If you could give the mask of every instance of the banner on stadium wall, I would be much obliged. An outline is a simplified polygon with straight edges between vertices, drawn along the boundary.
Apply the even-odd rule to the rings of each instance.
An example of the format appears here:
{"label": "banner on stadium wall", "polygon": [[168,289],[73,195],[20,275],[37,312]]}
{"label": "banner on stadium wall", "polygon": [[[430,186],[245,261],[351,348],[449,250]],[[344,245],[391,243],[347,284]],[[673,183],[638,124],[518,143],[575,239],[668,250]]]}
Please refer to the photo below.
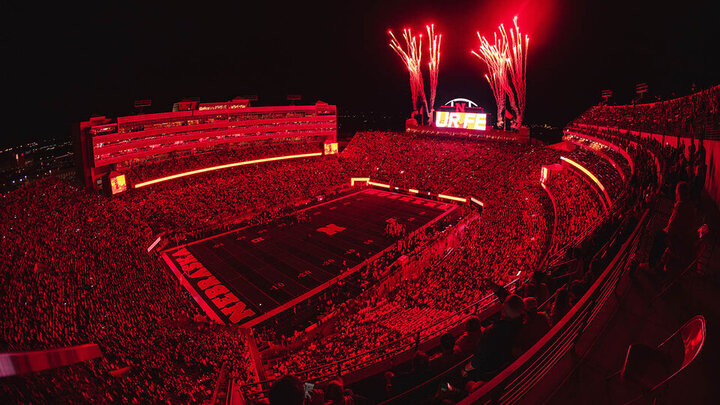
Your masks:
{"label": "banner on stadium wall", "polygon": [[70,347],[39,351],[33,351],[14,353],[0,353],[0,377],[6,377],[52,369],[94,359],[104,355],[97,344],[86,344]]}

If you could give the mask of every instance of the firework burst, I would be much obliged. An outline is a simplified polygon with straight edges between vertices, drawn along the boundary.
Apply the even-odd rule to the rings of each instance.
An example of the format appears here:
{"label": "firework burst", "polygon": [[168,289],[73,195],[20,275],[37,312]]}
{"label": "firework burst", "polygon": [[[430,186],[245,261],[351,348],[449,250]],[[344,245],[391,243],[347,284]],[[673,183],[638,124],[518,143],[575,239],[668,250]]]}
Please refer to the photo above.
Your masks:
{"label": "firework burst", "polygon": [[480,41],[478,52],[471,52],[486,64],[489,72],[484,76],[490,85],[496,100],[498,122],[501,126],[504,118],[502,114],[507,100],[515,115],[515,119],[513,123],[513,128],[520,128],[524,114],[526,102],[526,83],[525,78],[527,63],[527,51],[529,43],[529,38],[526,34],[523,39],[515,16],[513,20],[514,26],[509,35],[502,24],[498,27],[498,32],[494,33],[494,43],[492,44],[478,32],[477,34]]}
{"label": "firework burst", "polygon": [[[472,51],[473,54],[486,64],[489,73],[484,75],[492,90],[496,101],[497,109],[497,120],[498,124],[502,125],[504,118],[503,113],[506,103],[506,99],[510,100],[511,105],[515,105],[512,98],[512,90],[508,82],[507,67],[508,62],[507,53],[509,46],[505,36],[494,34],[494,42],[490,43],[487,39],[478,32],[477,34],[480,44],[478,51]],[[503,26],[500,26],[501,31]]]}
{"label": "firework burst", "polygon": [[430,85],[430,101],[429,105],[430,109],[429,114],[431,118],[434,110],[437,86],[439,67],[441,53],[440,52],[442,38],[442,34],[435,35],[434,24],[426,26],[428,34],[429,48],[429,61],[428,65],[429,69]]}
{"label": "firework burst", "polygon": [[527,51],[529,43],[529,35],[522,36],[517,23],[517,16],[513,19],[514,25],[514,29],[510,31],[510,42],[511,46],[508,50],[508,56],[509,62],[507,66],[509,75],[512,81],[514,87],[517,100],[517,111],[516,125],[517,129],[521,126],[526,104],[526,79],[527,57]]}
{"label": "firework burst", "polygon": [[388,32],[391,38],[390,46],[398,55],[405,64],[410,76],[411,93],[413,108],[413,116],[419,112],[419,100],[424,105],[426,113],[428,110],[425,96],[423,80],[421,71],[422,53],[422,34],[414,35],[411,29],[403,29],[403,38],[405,42],[405,47],[402,46],[390,29]]}

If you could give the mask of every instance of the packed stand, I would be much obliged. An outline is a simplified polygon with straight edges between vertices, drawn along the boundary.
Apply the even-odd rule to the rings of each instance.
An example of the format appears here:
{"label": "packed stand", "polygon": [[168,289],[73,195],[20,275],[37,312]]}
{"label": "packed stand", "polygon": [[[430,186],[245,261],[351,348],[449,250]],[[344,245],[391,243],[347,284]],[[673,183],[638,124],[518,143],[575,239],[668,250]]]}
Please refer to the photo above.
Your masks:
{"label": "packed stand", "polygon": [[133,184],[168,176],[188,171],[252,160],[274,157],[322,152],[323,148],[322,143],[314,142],[286,142],[272,143],[255,141],[239,145],[232,145],[217,149],[212,149],[202,152],[197,151],[180,154],[172,154],[161,160],[156,159],[118,169],[122,172],[127,172],[129,181]]}
{"label": "packed stand", "polygon": [[611,203],[618,198],[623,189],[625,184],[618,170],[611,165],[609,161],[597,154],[582,148],[577,148],[569,153],[568,157],[581,165],[597,177],[600,182],[607,192]]}
{"label": "packed stand", "polygon": [[[96,342],[104,354],[103,360],[94,365],[73,367],[6,379],[0,387],[3,397],[20,402],[51,402],[64,396],[70,388],[59,383],[81,380],[86,382],[73,385],[75,394],[90,402],[104,397],[108,402],[200,401],[208,398],[221,364],[229,360],[249,382],[255,379],[244,334],[233,328],[207,326],[190,321],[200,315],[189,297],[168,272],[144,250],[152,242],[153,232],[141,216],[133,214],[143,206],[129,206],[123,199],[109,199],[79,189],[66,182],[48,178],[0,196],[4,208],[0,222],[1,280],[0,311],[3,315],[0,351],[40,350]],[[127,376],[116,378],[108,372],[129,367]]]}
{"label": "packed stand", "polygon": [[[337,333],[318,338],[300,351],[292,351],[272,362],[271,374],[276,375],[309,369],[323,365],[330,359],[340,360],[344,353],[368,353],[355,362],[382,355],[382,347],[388,342],[424,329],[436,322],[438,318],[420,317],[427,321],[409,323],[400,321],[418,313],[453,314],[463,307],[481,299],[488,291],[472,281],[488,276],[500,284],[509,283],[538,264],[548,245],[552,220],[552,207],[546,194],[540,187],[538,175],[542,164],[550,163],[559,157],[558,152],[547,148],[538,149],[525,145],[498,145],[473,141],[443,140],[390,132],[364,132],[357,135],[341,155],[341,161],[352,175],[409,187],[462,196],[473,195],[484,201],[485,207],[480,218],[466,233],[466,241],[439,260],[424,265],[424,272],[417,277],[402,280],[389,291],[371,290],[343,306],[344,311],[335,315]],[[325,369],[305,374],[316,378]],[[387,328],[382,325],[402,325],[402,328]]]}
{"label": "packed stand", "polygon": [[720,103],[720,84],[708,89],[683,97],[647,104],[612,106],[594,106],[576,119],[574,123],[647,132],[689,137],[702,138],[706,133],[720,131],[720,114],[718,110]]}
{"label": "packed stand", "polygon": [[571,172],[563,171],[548,181],[546,185],[556,200],[557,210],[557,221],[558,225],[554,235],[553,245],[553,251],[565,249],[578,239],[578,235],[583,235],[593,227],[604,215],[604,209],[596,192],[590,189],[589,185],[577,175]]}

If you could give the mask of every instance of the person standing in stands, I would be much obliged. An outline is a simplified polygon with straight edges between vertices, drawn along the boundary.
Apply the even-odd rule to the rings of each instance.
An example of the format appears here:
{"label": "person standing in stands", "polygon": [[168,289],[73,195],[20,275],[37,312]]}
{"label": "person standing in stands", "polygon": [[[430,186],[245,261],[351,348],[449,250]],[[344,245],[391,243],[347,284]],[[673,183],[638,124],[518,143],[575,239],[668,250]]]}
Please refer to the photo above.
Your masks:
{"label": "person standing in stands", "polygon": [[275,381],[271,386],[268,395],[270,405],[303,405],[305,400],[305,395],[302,383],[297,377],[288,375]]}
{"label": "person standing in stands", "polygon": [[458,358],[454,353],[454,348],[456,341],[455,337],[451,333],[444,333],[441,337],[440,341],[441,353],[430,361],[430,366],[431,370],[435,375],[446,370],[457,363]]}
{"label": "person standing in stands", "polygon": [[531,347],[550,330],[551,326],[550,319],[546,313],[538,311],[538,301],[533,297],[528,297],[523,300],[525,305],[525,320],[521,330],[518,335],[516,346],[516,354],[519,356]]}
{"label": "person standing in stands", "polygon": [[408,372],[396,375],[392,372],[389,371],[385,373],[386,385],[386,389],[389,395],[395,395],[409,390],[419,385],[428,380],[432,377],[432,373],[430,369],[430,364],[428,355],[422,351],[418,351],[413,358],[412,363],[412,369]]}
{"label": "person standing in stands", "polygon": [[694,259],[694,252],[696,239],[697,219],[695,208],[690,200],[690,188],[688,182],[679,182],[676,187],[676,201],[670,218],[668,224],[664,230],[667,235],[667,248],[665,252],[665,270],[668,275],[676,275],[683,271]]}
{"label": "person standing in stands", "polygon": [[693,197],[698,205],[701,206],[701,200],[702,190],[704,189],[707,173],[707,169],[708,167],[704,160],[698,160],[693,181]]}
{"label": "person standing in stands", "polygon": [[570,308],[570,298],[568,289],[565,285],[557,290],[555,295],[555,299],[552,306],[551,313],[551,320],[553,325],[557,324],[564,316],[568,312]]}
{"label": "person standing in stands", "polygon": [[464,374],[469,375],[472,380],[484,380],[491,374],[495,373],[512,360],[512,349],[523,324],[523,318],[525,310],[523,299],[519,295],[511,294],[503,302],[500,319],[495,322],[483,332],[477,352],[470,362],[464,367]]}
{"label": "person standing in stands", "polygon": [[457,339],[453,350],[456,355],[461,356],[468,356],[476,351],[477,347],[482,336],[482,329],[480,319],[476,316],[471,316],[465,323],[465,332]]}

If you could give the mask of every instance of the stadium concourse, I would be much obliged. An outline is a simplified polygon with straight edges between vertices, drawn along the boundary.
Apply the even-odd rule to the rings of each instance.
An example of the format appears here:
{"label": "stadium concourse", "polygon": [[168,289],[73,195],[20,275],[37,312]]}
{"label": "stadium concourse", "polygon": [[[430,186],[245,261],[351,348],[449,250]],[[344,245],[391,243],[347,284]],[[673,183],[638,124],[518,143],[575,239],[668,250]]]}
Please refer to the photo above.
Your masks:
{"label": "stadium concourse", "polygon": [[[575,318],[609,277],[605,268],[639,236],[660,195],[672,196],[679,182],[678,200],[687,204],[705,189],[702,167],[707,156],[702,142],[691,152],[629,131],[615,110],[590,110],[568,126],[563,147],[443,138],[382,131],[358,132],[340,155],[325,155],[239,166],[166,181],[109,198],[81,189],[77,184],[49,177],[2,195],[0,312],[3,316],[0,349],[5,352],[39,351],[89,343],[99,345],[101,357],[59,368],[2,378],[0,394],[5,402],[189,402],[279,403],[312,387],[307,402],[342,401],[346,403],[494,401],[514,389],[506,379],[528,366],[525,362]],[[272,294],[266,302],[281,305],[360,263],[365,263],[349,276],[249,329],[212,321],[179,272],[174,273],[157,252],[147,253],[159,234],[167,244],[161,252],[188,250],[210,272],[259,309],[259,293]],[[256,143],[251,146],[134,168],[127,175],[145,180],[233,161],[301,153],[322,147],[309,142]],[[350,186],[352,177],[367,178],[400,190],[419,189],[432,195],[473,196],[482,201],[482,209],[458,202],[425,207],[364,185]],[[670,282],[688,265],[708,262],[693,258],[670,226],[668,253],[657,261],[651,248],[647,270]],[[270,236],[286,246],[286,255],[254,248],[251,262],[248,242]],[[317,275],[309,285],[298,279],[305,264]],[[693,113],[696,96],[674,102]],[[358,225],[355,236],[340,230],[351,218]],[[325,234],[322,249],[302,240]],[[718,127],[718,112],[707,113],[706,125]],[[232,283],[234,273],[256,281]],[[459,214],[425,225],[450,210]],[[275,276],[293,280],[281,286],[272,281]],[[663,110],[647,108],[641,114],[661,114]],[[235,293],[215,289],[224,300]],[[350,247],[368,247],[344,257]],[[334,259],[323,271],[322,256]],[[646,116],[633,131],[655,118]],[[550,171],[541,182],[541,169]],[[664,130],[681,135],[670,125]]]}

